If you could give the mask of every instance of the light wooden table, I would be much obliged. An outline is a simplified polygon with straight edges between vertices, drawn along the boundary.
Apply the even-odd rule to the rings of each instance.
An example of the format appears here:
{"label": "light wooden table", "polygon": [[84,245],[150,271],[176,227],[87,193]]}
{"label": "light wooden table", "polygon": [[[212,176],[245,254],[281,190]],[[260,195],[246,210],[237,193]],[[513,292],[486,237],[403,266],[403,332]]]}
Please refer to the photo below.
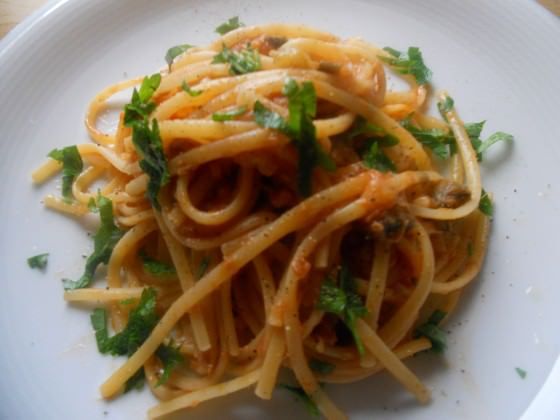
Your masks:
{"label": "light wooden table", "polygon": [[[35,10],[44,4],[47,0],[0,0],[0,39],[18,23]],[[560,16],[560,0],[538,0],[542,5],[550,10],[557,15]]]}

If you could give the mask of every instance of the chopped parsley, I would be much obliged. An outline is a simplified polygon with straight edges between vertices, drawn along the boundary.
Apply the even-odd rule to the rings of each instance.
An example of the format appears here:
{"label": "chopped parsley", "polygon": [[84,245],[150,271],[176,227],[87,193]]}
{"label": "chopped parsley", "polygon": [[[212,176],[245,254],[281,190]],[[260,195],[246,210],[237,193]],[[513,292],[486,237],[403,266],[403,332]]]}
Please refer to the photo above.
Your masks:
{"label": "chopped parsley", "polygon": [[418,84],[425,84],[430,81],[432,74],[431,70],[425,65],[420,49],[417,47],[409,47],[407,52],[401,52],[395,49],[388,47],[383,48],[391,57],[379,56],[380,59],[388,64],[397,72],[401,74],[410,74],[415,78]]}
{"label": "chopped parsley", "polygon": [[174,46],[168,49],[165,56],[165,60],[168,64],[169,70],[171,70],[171,66],[175,58],[194,46],[187,44],[182,44],[180,45]]}
{"label": "chopped parsley", "polygon": [[151,99],[154,93],[158,88],[161,81],[161,75],[157,73],[143,79],[139,90],[134,88],[130,104],[125,104],[124,111],[124,125],[134,128],[134,123],[147,121],[148,116],[152,113],[156,106],[156,105]]}
{"label": "chopped parsley", "polygon": [[450,96],[446,96],[444,101],[440,101],[437,103],[438,109],[442,117],[445,121],[448,121],[446,114],[448,112],[452,110],[454,106],[454,101]]}
{"label": "chopped parsley", "polygon": [[477,159],[478,161],[482,161],[483,155],[490,147],[496,143],[501,141],[509,143],[513,142],[514,138],[512,135],[504,132],[495,132],[489,137],[485,140],[480,140],[480,135],[485,121],[481,121],[483,122],[477,123],[465,124],[465,128],[470,138],[472,146],[476,153]]}
{"label": "chopped parsley", "polygon": [[89,286],[93,279],[96,270],[99,265],[108,263],[114,247],[124,233],[116,226],[114,222],[112,201],[104,196],[98,196],[97,205],[99,209],[101,224],[98,230],[94,236],[94,251],[87,259],[84,273],[79,280],[75,281],[67,279],[63,279],[64,288],[67,290],[82,288]]}
{"label": "chopped parsley", "polygon": [[91,316],[91,322],[95,332],[98,349],[102,354],[121,355],[131,356],[143,343],[148,337],[158,321],[158,317],[156,313],[156,291],[152,288],[147,288],[143,290],[138,306],[130,312],[128,323],[122,331],[110,337],[107,324],[107,313],[105,309],[101,308],[95,309]]}
{"label": "chopped parsley", "polygon": [[90,197],[90,198],[87,205],[88,209],[91,213],[97,213],[98,211],[96,200],[94,197]]}
{"label": "chopped parsley", "polygon": [[358,116],[355,120],[352,126],[348,132],[345,136],[345,140],[352,140],[356,137],[361,135],[374,136],[381,136],[385,134],[385,132],[382,128],[375,125],[369,122],[364,118],[362,116]]}
{"label": "chopped parsley", "polygon": [[[103,354],[130,356],[144,343],[159,320],[156,310],[156,291],[152,288],[145,288],[142,293],[139,303],[130,313],[127,325],[121,332],[110,337],[107,322],[107,311],[102,308],[95,309],[90,317],[91,323],[94,328],[98,350]],[[173,369],[184,361],[178,349],[171,342],[170,345],[160,345],[156,351],[156,355],[161,361],[163,365],[163,371],[157,385],[161,385],[167,381]],[[143,385],[144,373],[141,367],[125,384],[125,392],[131,389],[140,389]]]}
{"label": "chopped parsley", "polygon": [[278,114],[266,108],[258,100],[255,104],[253,110],[257,124],[264,127],[276,129],[292,139],[297,148],[299,157],[298,164],[297,183],[300,194],[305,197],[311,195],[312,185],[312,174],[315,166],[319,166],[328,171],[334,171],[336,166],[333,160],[321,147],[316,138],[316,130],[312,120],[316,114],[316,93],[312,82],[303,82],[300,87],[295,80],[289,79],[285,82],[282,92],[288,99],[289,116],[287,122]]}
{"label": "chopped parsley", "polygon": [[297,397],[297,399],[301,401],[304,405],[307,410],[312,416],[316,417],[320,417],[320,412],[317,406],[313,400],[305,392],[301,387],[287,385],[285,384],[280,384],[279,386],[284,389],[290,392]]}
{"label": "chopped parsley", "polygon": [[347,266],[343,264],[337,274],[338,285],[329,277],[322,283],[317,308],[339,316],[350,331],[354,339],[357,348],[360,355],[364,355],[365,351],[363,344],[356,330],[356,319],[363,317],[367,314],[367,310],[363,304],[361,297],[356,293],[354,280]]}
{"label": "chopped parsley", "polygon": [[446,339],[446,333],[438,326],[446,316],[446,312],[439,310],[435,310],[426,322],[415,329],[415,337],[426,337],[432,344],[432,350],[437,353],[441,353],[447,348]]}
{"label": "chopped parsley", "polygon": [[64,198],[68,200],[72,198],[72,185],[75,179],[83,170],[83,162],[79,152],[77,146],[73,145],[74,146],[69,146],[62,149],[54,149],[47,155],[50,157],[58,161],[63,164],[62,175],[62,194]]}
{"label": "chopped parsley", "polygon": [[363,155],[363,161],[365,166],[372,169],[375,169],[381,172],[387,172],[389,171],[396,172],[396,168],[394,164],[390,159],[384,152],[380,146],[381,142],[374,138],[372,138],[367,140],[366,145],[366,151]]}
{"label": "chopped parsley", "polygon": [[143,368],[140,368],[135,374],[126,381],[124,389],[124,393],[127,393],[132,390],[140,390],[142,389],[144,385],[145,375]]}
{"label": "chopped parsley", "polygon": [[416,126],[408,118],[401,122],[402,126],[423,145],[428,148],[438,157],[442,159],[447,159],[452,153],[451,147],[455,145],[455,139],[453,135],[447,133],[443,130],[437,128],[423,129]]}
{"label": "chopped parsley", "polygon": [[154,119],[150,128],[148,122],[144,121],[133,126],[133,133],[132,140],[138,153],[142,159],[139,163],[140,167],[149,177],[147,195],[153,207],[158,210],[162,210],[158,198],[160,189],[168,183],[170,179],[170,175],[167,164],[159,131],[158,121]]}
{"label": "chopped parsley", "polygon": [[240,21],[238,16],[236,16],[231,18],[227,21],[218,26],[215,30],[215,32],[221,35],[223,35],[229,32],[244,26],[244,24]]}
{"label": "chopped parsley", "polygon": [[27,263],[30,268],[37,269],[43,269],[47,266],[49,253],[42,253],[44,254],[39,254],[28,258]]}
{"label": "chopped parsley", "polygon": [[309,362],[309,366],[311,369],[313,371],[320,374],[325,374],[323,375],[329,374],[334,371],[335,367],[336,366],[332,364],[318,359],[311,359]]}
{"label": "chopped parsley", "polygon": [[151,128],[148,118],[155,108],[156,104],[151,99],[154,93],[158,88],[161,81],[161,75],[157,73],[144,79],[139,90],[134,89],[132,96],[131,102],[125,106],[125,111],[124,124],[132,128],[132,140],[137,152],[141,158],[139,164],[141,168],[149,177],[149,181],[147,191],[147,195],[153,207],[160,211],[161,209],[158,199],[160,189],[169,182],[170,176],[167,165],[167,161],[164,153],[157,120],[152,120]]}
{"label": "chopped parsley", "polygon": [[156,351],[156,355],[160,360],[163,366],[163,369],[160,377],[156,384],[156,387],[166,383],[168,381],[171,374],[173,370],[184,362],[184,358],[180,352],[180,346],[174,346],[173,341],[168,345],[161,345]]}
{"label": "chopped parsley", "polygon": [[210,257],[206,256],[202,258],[198,267],[197,274],[197,279],[201,279],[203,277],[207,270],[209,266],[210,262]]}
{"label": "chopped parsley", "polygon": [[248,45],[242,51],[234,51],[223,44],[223,50],[213,58],[212,63],[228,63],[230,66],[230,73],[233,75],[239,75],[257,71],[261,68],[260,56],[259,53]]}
{"label": "chopped parsley", "polygon": [[239,106],[226,111],[214,113],[212,115],[212,120],[218,122],[220,122],[232,120],[239,116],[245,114],[248,110],[246,106]]}
{"label": "chopped parsley", "polygon": [[515,370],[518,375],[521,379],[525,379],[527,375],[527,372],[525,370],[518,367],[516,367]]}
{"label": "chopped parsley", "polygon": [[487,192],[483,189],[482,188],[482,192],[479,204],[479,210],[484,214],[489,217],[492,217],[494,212],[493,203],[490,197]]}
{"label": "chopped parsley", "polygon": [[282,132],[287,135],[291,134],[287,123],[282,116],[277,113],[266,108],[260,101],[256,101],[253,109],[255,120],[257,124],[263,127],[275,129]]}
{"label": "chopped parsley", "polygon": [[186,81],[183,81],[181,85],[183,91],[184,91],[192,97],[194,97],[198,96],[204,92],[201,90],[195,90],[190,87],[187,83]]}
{"label": "chopped parsley", "polygon": [[176,270],[173,266],[163,262],[157,260],[150,257],[144,252],[140,252],[139,255],[142,261],[144,271],[155,276],[160,277],[168,276],[176,274]]}

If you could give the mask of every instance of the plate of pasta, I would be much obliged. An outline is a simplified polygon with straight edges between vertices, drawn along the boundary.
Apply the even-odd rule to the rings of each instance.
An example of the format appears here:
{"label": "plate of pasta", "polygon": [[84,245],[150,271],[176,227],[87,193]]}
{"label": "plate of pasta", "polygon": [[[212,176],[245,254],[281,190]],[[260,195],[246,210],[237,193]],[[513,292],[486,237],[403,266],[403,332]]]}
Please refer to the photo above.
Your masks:
{"label": "plate of pasta", "polygon": [[325,418],[329,419],[554,418],[560,411],[553,392],[560,377],[555,363],[560,351],[558,288],[553,276],[560,251],[556,163],[560,155],[557,107],[560,23],[534,3],[434,1],[423,5],[404,1],[216,2],[81,1],[51,2],[0,43],[2,159],[3,232],[0,251],[6,277],[0,305],[1,418],[151,418]]}

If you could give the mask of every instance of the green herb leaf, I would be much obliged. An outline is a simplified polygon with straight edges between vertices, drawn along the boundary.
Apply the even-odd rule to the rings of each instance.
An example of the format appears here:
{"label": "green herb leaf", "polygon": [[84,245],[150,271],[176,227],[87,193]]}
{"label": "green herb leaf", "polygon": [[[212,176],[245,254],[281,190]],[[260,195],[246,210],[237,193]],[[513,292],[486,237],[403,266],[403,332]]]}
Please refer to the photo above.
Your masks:
{"label": "green herb leaf", "polygon": [[142,389],[144,385],[145,377],[144,369],[140,367],[134,375],[127,380],[125,384],[124,393],[126,393],[132,390],[140,390]]}
{"label": "green herb leaf", "polygon": [[447,314],[440,310],[435,310],[425,324],[418,326],[415,332],[415,337],[420,337],[422,336],[427,338],[431,341],[432,345],[432,350],[437,353],[442,353],[446,348],[446,333],[438,326]]}
{"label": "green herb leaf", "polygon": [[215,32],[221,34],[219,35],[223,35],[227,33],[240,27],[244,26],[244,24],[240,21],[238,16],[237,16],[230,18],[227,22],[223,23],[216,28]]}
{"label": "green herb leaf", "polygon": [[493,204],[491,199],[487,192],[483,189],[482,188],[482,192],[479,204],[479,210],[484,214],[489,217],[492,217],[494,212]]}
{"label": "green herb leaf", "polygon": [[158,321],[158,317],[155,311],[156,303],[156,291],[152,288],[147,288],[143,290],[138,306],[130,312],[128,323],[121,332],[109,337],[107,322],[107,314],[105,309],[99,308],[95,309],[90,318],[91,322],[96,334],[96,338],[98,349],[102,354],[121,355],[131,356],[148,337]]}
{"label": "green herb leaf", "polygon": [[351,128],[346,135],[346,140],[351,140],[361,135],[374,136],[382,136],[386,133],[382,128],[370,123],[364,118],[362,116],[358,116],[355,120]]}
{"label": "green herb leaf", "polygon": [[256,123],[263,127],[275,129],[285,134],[289,135],[289,129],[286,122],[281,115],[277,113],[266,108],[260,101],[256,101],[254,105],[253,111]]}
{"label": "green herb leaf", "polygon": [[247,111],[247,107],[245,106],[240,106],[223,112],[215,113],[212,114],[212,120],[215,121],[220,122],[232,120],[239,116],[244,115]]}
{"label": "green herb leaf", "polygon": [[197,272],[197,279],[201,279],[203,277],[207,270],[209,266],[210,262],[210,258],[208,256],[204,256],[200,262]]}
{"label": "green herb leaf", "polygon": [[464,127],[467,134],[471,139],[478,139],[480,136],[486,122],[487,121],[480,121],[482,122],[472,123],[468,123],[464,124]]}
{"label": "green herb leaf", "polygon": [[148,273],[158,277],[162,277],[166,276],[175,275],[176,271],[173,266],[163,262],[154,259],[150,257],[143,251],[138,254],[142,260],[143,265],[143,269]]}
{"label": "green herb leaf", "polygon": [[257,71],[261,68],[260,56],[258,52],[249,46],[238,52],[232,50],[225,45],[223,45],[223,50],[214,57],[212,63],[230,63],[230,73],[234,75],[239,75]]}
{"label": "green herb leaf", "polygon": [[78,146],[69,146],[62,149],[54,149],[47,155],[63,164],[62,175],[62,194],[65,199],[72,199],[72,185],[75,179],[83,170],[83,162],[77,147]]}
{"label": "green herb leaf", "polygon": [[184,358],[180,352],[180,346],[174,346],[172,341],[169,345],[161,345],[156,351],[156,355],[160,360],[162,362],[163,368],[162,374],[156,384],[156,387],[166,383],[168,381],[171,374],[173,370],[184,362]]}
{"label": "green herb leaf", "polygon": [[368,139],[368,142],[366,142],[366,151],[362,156],[365,166],[369,168],[375,169],[381,172],[390,172],[388,171],[396,172],[396,168],[394,164],[381,148],[378,141],[375,141],[375,139]]}
{"label": "green herb leaf", "polygon": [[525,370],[518,367],[516,367],[515,370],[517,374],[518,374],[521,379],[525,379],[527,375],[527,372]]}
{"label": "green herb leaf", "polygon": [[318,359],[311,359],[309,362],[309,366],[313,371],[324,375],[332,373],[336,367],[332,364]]}
{"label": "green herb leaf", "polygon": [[317,141],[315,126],[312,121],[317,111],[317,97],[312,82],[303,82],[300,88],[294,79],[288,79],[285,83],[282,91],[288,98],[289,117],[287,122],[278,114],[265,108],[263,104],[257,101],[253,109],[256,123],[263,127],[276,129],[291,138],[297,147],[299,158],[297,181],[299,193],[305,197],[311,194],[311,179],[314,167],[319,166],[328,171],[336,171],[336,165],[332,159],[321,147]]}
{"label": "green herb leaf", "polygon": [[146,120],[156,107],[155,103],[151,101],[153,94],[157,89],[161,81],[161,75],[157,73],[144,78],[138,91],[135,87],[133,91],[131,102],[124,107],[124,123],[126,126],[133,127],[136,122],[140,122]]}
{"label": "green herb leaf", "polygon": [[122,305],[129,305],[133,304],[137,302],[137,299],[135,298],[129,298],[127,299],[121,300],[119,303]]}
{"label": "green herb leaf", "polygon": [[154,110],[156,105],[151,100],[153,94],[158,87],[161,81],[161,75],[157,73],[149,77],[144,78],[139,91],[134,89],[131,102],[125,106],[125,114],[124,121],[125,125],[132,127],[132,137],[133,143],[137,152],[141,158],[139,164],[141,168],[149,177],[147,195],[153,207],[160,211],[161,209],[158,199],[160,189],[169,182],[170,177],[159,131],[158,121],[153,119],[151,129],[148,119],[150,113]]}
{"label": "green herb leaf", "polygon": [[204,92],[201,90],[194,90],[184,81],[183,80],[181,87],[182,85],[182,90],[189,94],[191,97],[195,97],[198,96]]}
{"label": "green herb leaf", "polygon": [[440,101],[437,103],[438,109],[443,119],[447,122],[448,120],[446,114],[448,112],[452,110],[454,106],[454,101],[450,96],[446,96],[444,101]]}
{"label": "green herb leaf", "polygon": [[88,199],[88,210],[92,213],[96,213],[98,212],[98,208],[96,202],[96,201],[93,197],[90,197],[89,201]]}
{"label": "green herb leaf", "polygon": [[27,259],[27,263],[30,268],[37,269],[43,269],[47,266],[49,253],[42,253],[44,254],[39,254],[31,257]]}
{"label": "green herb leaf", "polygon": [[363,317],[367,314],[367,310],[363,304],[361,297],[356,293],[354,281],[349,269],[344,263],[339,270],[337,278],[339,286],[336,286],[335,282],[331,279],[327,277],[321,286],[317,308],[335,314],[341,318],[350,331],[353,337],[360,355],[365,355],[365,350],[362,341],[357,333],[355,324],[358,318]]}
{"label": "green herb leaf", "polygon": [[311,192],[312,173],[315,166],[319,166],[328,171],[334,171],[337,167],[332,159],[321,147],[317,141],[315,127],[313,122],[316,112],[316,94],[312,82],[303,82],[301,87],[292,79],[288,79],[283,88],[283,94],[288,97],[289,118],[286,122],[280,115],[265,108],[258,100],[254,105],[255,122],[264,127],[277,129],[292,139],[298,151],[299,158],[297,179],[298,189],[301,195],[308,196]]}
{"label": "green herb leaf", "polygon": [[279,386],[284,389],[290,392],[298,398],[304,405],[307,410],[312,416],[316,417],[320,417],[320,412],[317,406],[313,400],[309,397],[301,387],[292,386],[284,384],[280,384]]}
{"label": "green herb leaf", "polygon": [[492,134],[489,138],[483,141],[477,138],[473,140],[474,139],[470,138],[477,155],[477,159],[482,162],[483,153],[489,148],[496,143],[502,141],[509,143],[513,142],[514,138],[512,135],[504,132],[497,132]]}
{"label": "green herb leaf", "polygon": [[403,74],[409,74],[415,77],[418,84],[425,84],[430,81],[432,74],[431,70],[424,64],[423,58],[420,49],[417,47],[409,47],[407,52],[401,52],[390,47],[386,47],[383,49],[393,57],[379,56],[381,60],[387,63],[397,72]]}
{"label": "green herb leaf", "polygon": [[183,45],[179,45],[169,48],[167,51],[165,56],[165,60],[169,66],[169,70],[171,70],[171,66],[175,58],[194,46],[187,44],[181,44]]}
{"label": "green herb leaf", "polygon": [[144,121],[134,124],[132,140],[135,147],[142,159],[139,163],[141,168],[149,177],[147,195],[153,207],[159,211],[161,208],[158,198],[160,189],[168,183],[170,179],[170,175],[167,164],[167,161],[164,153],[157,120],[154,119],[150,130],[148,122]]}
{"label": "green herb leaf", "polygon": [[99,265],[108,263],[114,247],[124,233],[114,223],[112,200],[105,197],[99,196],[97,203],[99,209],[101,224],[98,230],[94,236],[94,251],[87,259],[84,273],[79,280],[75,281],[67,279],[63,279],[63,283],[66,290],[82,288],[89,286],[92,281],[96,270]]}
{"label": "green herb leaf", "polygon": [[401,123],[403,127],[408,131],[421,143],[432,151],[437,156],[442,159],[446,159],[450,157],[451,153],[449,147],[455,145],[455,139],[452,134],[448,134],[444,131],[440,129],[434,128],[426,130],[415,126],[409,119],[405,119]]}

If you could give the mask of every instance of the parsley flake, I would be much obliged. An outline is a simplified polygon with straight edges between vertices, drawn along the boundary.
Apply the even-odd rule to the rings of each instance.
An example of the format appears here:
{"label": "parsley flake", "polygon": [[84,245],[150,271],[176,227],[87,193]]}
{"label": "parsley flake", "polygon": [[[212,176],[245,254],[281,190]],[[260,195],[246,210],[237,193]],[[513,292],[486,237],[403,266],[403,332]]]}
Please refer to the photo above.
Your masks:
{"label": "parsley flake", "polygon": [[482,188],[482,192],[479,204],[479,210],[484,214],[489,217],[492,217],[494,212],[493,203],[490,197],[487,192],[483,189]]}
{"label": "parsley flake", "polygon": [[132,390],[138,390],[136,391],[143,389],[145,378],[144,368],[140,368],[137,372],[126,381],[124,389],[124,393],[127,393]]}
{"label": "parsley flake", "polygon": [[157,387],[167,382],[173,370],[184,362],[184,358],[180,352],[180,346],[174,346],[173,341],[168,345],[161,345],[156,351],[156,355],[160,360],[163,366],[163,369],[161,375],[156,384],[156,388]]}
{"label": "parsley flake", "polygon": [[100,195],[96,203],[99,209],[101,224],[98,230],[94,236],[94,251],[87,259],[84,273],[79,280],[75,281],[67,279],[63,279],[64,288],[68,290],[88,287],[93,280],[96,269],[99,265],[108,263],[114,247],[120,239],[124,233],[114,223],[112,200]]}
{"label": "parsley flake", "polygon": [[239,106],[226,111],[214,113],[212,115],[212,120],[218,122],[220,122],[232,120],[239,116],[245,114],[248,110],[246,106]]}
{"label": "parsley flake", "polygon": [[448,120],[446,114],[447,112],[451,111],[454,107],[454,101],[450,96],[446,96],[444,100],[443,101],[439,101],[437,104],[438,109],[443,119],[447,122]]}
{"label": "parsley flake", "polygon": [[447,133],[443,130],[437,128],[427,129],[423,129],[416,126],[412,123],[410,119],[406,119],[401,122],[402,126],[424,146],[428,148],[438,157],[442,159],[446,159],[450,157],[452,153],[451,147],[455,145],[455,139],[453,135]]}
{"label": "parsley flake", "polygon": [[333,372],[336,366],[332,364],[318,359],[311,359],[309,362],[309,366],[311,370],[317,373],[325,375]]}
{"label": "parsley flake", "polygon": [[331,278],[327,277],[321,286],[317,308],[339,316],[350,331],[354,339],[359,354],[363,356],[365,352],[363,344],[356,330],[356,319],[363,317],[367,314],[367,310],[363,304],[361,297],[356,293],[354,281],[349,269],[344,263],[338,272],[337,278],[338,282],[338,287]]}
{"label": "parsley flake", "polygon": [[240,21],[238,16],[236,16],[231,18],[227,21],[218,26],[215,30],[215,32],[221,35],[223,35],[229,32],[244,26],[244,24]]}
{"label": "parsley flake", "polygon": [[39,254],[28,258],[27,261],[28,266],[33,269],[43,269],[47,266],[49,253],[42,253],[44,254]]}
{"label": "parsley flake", "polygon": [[516,366],[515,370],[518,375],[521,379],[525,379],[527,375],[527,373],[524,369],[517,367]]}
{"label": "parsley flake", "polygon": [[387,172],[389,171],[396,172],[396,168],[394,164],[381,148],[380,146],[380,142],[373,138],[366,141],[366,151],[363,156],[364,165],[369,168],[377,170],[381,172]]}
{"label": "parsley flake", "polygon": [[168,64],[169,70],[171,70],[171,66],[175,58],[194,46],[187,44],[182,44],[180,45],[174,46],[168,49],[165,56],[165,60]]}
{"label": "parsley flake", "polygon": [[162,210],[158,198],[160,189],[168,183],[170,179],[170,175],[167,164],[167,161],[164,153],[157,120],[153,119],[151,129],[146,121],[134,125],[132,139],[135,147],[142,159],[139,164],[141,168],[149,177],[147,195],[153,207],[158,210]]}
{"label": "parsley flake", "polygon": [[195,90],[190,87],[186,82],[187,81],[183,81],[181,86],[183,91],[184,91],[192,97],[194,97],[198,96],[204,92],[201,90]]}
{"label": "parsley flake", "polygon": [[134,128],[134,123],[146,120],[156,107],[156,104],[151,99],[154,93],[157,89],[161,81],[161,75],[157,73],[143,79],[139,91],[134,87],[131,102],[124,107],[124,125]]}
{"label": "parsley flake", "polygon": [[415,331],[415,337],[426,337],[432,344],[432,350],[437,353],[442,353],[446,348],[446,333],[438,326],[446,316],[446,312],[436,309],[425,323],[417,327]]}
{"label": "parsley flake", "polygon": [[386,46],[384,49],[391,57],[379,56],[380,59],[388,64],[397,72],[401,74],[408,74],[413,75],[419,85],[428,83],[430,81],[432,74],[431,70],[425,65],[420,49],[417,47],[409,47],[407,52],[402,52]]}
{"label": "parsley flake", "polygon": [[220,63],[228,63],[230,66],[230,73],[233,75],[239,75],[257,71],[261,68],[260,56],[259,53],[248,45],[246,48],[240,51],[233,51],[224,44],[222,51],[215,56],[212,61],[213,64]]}
{"label": "parsley flake", "polygon": [[475,131],[471,128],[467,129],[467,125],[465,125],[465,128],[470,137],[472,146],[476,153],[477,159],[478,161],[482,161],[484,153],[493,145],[501,141],[508,143],[512,143],[514,139],[513,135],[503,132],[498,132],[494,133],[484,141],[479,138],[480,132],[472,134],[478,134],[478,136],[472,135],[469,133]]}
{"label": "parsley flake", "polygon": [[90,318],[93,327],[95,331],[97,345],[100,353],[105,354],[131,356],[143,343],[148,337],[158,321],[158,317],[155,311],[156,305],[156,291],[152,288],[147,288],[143,290],[139,303],[130,313],[128,323],[121,332],[109,337],[107,322],[107,313],[105,309],[101,308],[95,309]]}
{"label": "parsley flake", "polygon": [[285,384],[280,384],[279,386],[284,389],[292,393],[298,399],[302,402],[307,410],[312,416],[316,417],[320,417],[320,412],[317,406],[313,400],[305,392],[301,387],[287,385]]}
{"label": "parsley flake", "polygon": [[62,175],[62,194],[64,198],[68,200],[72,198],[72,185],[75,179],[83,170],[83,162],[79,152],[77,146],[73,145],[74,146],[69,146],[62,149],[54,149],[47,155],[63,164]]}
{"label": "parsley flake", "polygon": [[163,277],[177,274],[175,268],[171,265],[157,260],[150,257],[144,252],[140,252],[139,255],[142,260],[143,267],[144,271],[155,276],[159,277]]}
{"label": "parsley flake", "polygon": [[312,185],[312,174],[315,166],[319,166],[328,171],[334,171],[336,166],[333,160],[321,147],[316,138],[316,130],[312,120],[316,114],[316,93],[312,82],[303,82],[300,87],[294,79],[288,79],[285,83],[282,92],[288,99],[289,116],[287,122],[278,114],[266,108],[259,101],[255,102],[253,110],[257,124],[264,127],[276,129],[290,138],[297,148],[299,157],[298,164],[297,183],[300,194],[305,197],[311,195]]}

